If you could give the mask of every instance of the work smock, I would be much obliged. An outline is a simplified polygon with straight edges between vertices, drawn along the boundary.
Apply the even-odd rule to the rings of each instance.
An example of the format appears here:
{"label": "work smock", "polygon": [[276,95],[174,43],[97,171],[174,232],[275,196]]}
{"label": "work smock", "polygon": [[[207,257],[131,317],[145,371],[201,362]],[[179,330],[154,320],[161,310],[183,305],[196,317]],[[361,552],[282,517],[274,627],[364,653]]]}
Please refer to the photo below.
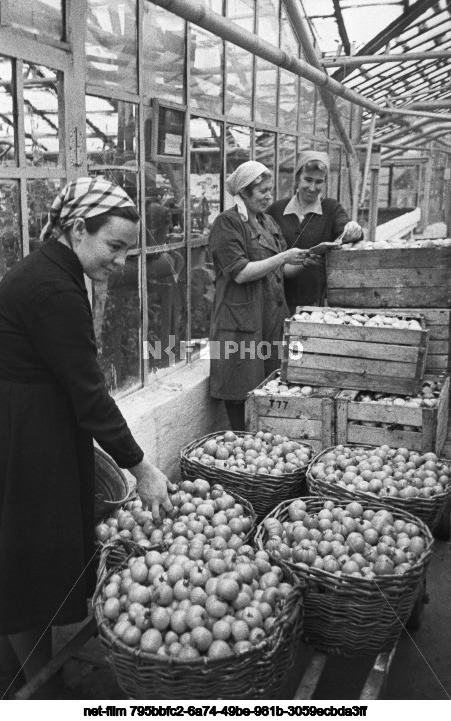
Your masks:
{"label": "work smock", "polygon": [[209,245],[216,274],[216,288],[212,311],[210,338],[210,393],[213,398],[241,401],[274,370],[281,365],[282,351],[283,324],[287,314],[283,285],[283,265],[261,279],[240,284],[234,279],[249,263],[270,258],[286,249],[285,241],[276,223],[267,214],[259,214],[256,222],[244,219],[235,206],[219,215],[214,222],[209,235]]}
{"label": "work smock", "polygon": [[[299,216],[294,213],[284,214],[285,209],[292,198],[286,198],[274,202],[266,211],[279,225],[288,248],[295,247],[303,249],[308,249],[322,242],[333,242],[343,231],[350,219],[342,205],[337,201],[331,198],[322,198],[321,203],[322,214],[307,212],[301,223]],[[321,305],[326,291],[326,277],[325,262],[320,265],[306,267],[294,276],[285,279],[285,292],[287,302],[291,312],[298,305]]]}
{"label": "work smock", "polygon": [[93,437],[121,467],[130,468],[142,460],[144,454],[134,440],[120,411],[106,389],[103,375],[98,364],[91,309],[84,280],[83,269],[75,253],[58,241],[51,239],[11,269],[0,284],[0,635],[14,633],[51,623],[56,625],[78,622],[87,615],[87,599],[93,592],[95,580],[94,545],[94,524],[95,477]]}

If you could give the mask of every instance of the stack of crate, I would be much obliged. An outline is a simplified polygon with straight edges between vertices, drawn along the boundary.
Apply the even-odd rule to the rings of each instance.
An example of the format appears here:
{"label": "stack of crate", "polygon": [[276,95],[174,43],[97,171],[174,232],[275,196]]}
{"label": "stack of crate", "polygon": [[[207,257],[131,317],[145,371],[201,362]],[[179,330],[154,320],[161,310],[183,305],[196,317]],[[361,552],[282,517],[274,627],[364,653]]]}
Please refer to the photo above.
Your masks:
{"label": "stack of crate", "polygon": [[[437,409],[390,409],[388,414],[394,423],[416,426],[421,429],[421,436],[402,435],[398,440],[395,433],[391,438],[394,445],[401,445],[401,440],[405,441],[405,447],[421,450],[435,450],[440,453],[447,435],[449,396],[449,381],[447,377],[451,366],[451,285],[449,281],[451,270],[451,248],[442,247],[402,248],[341,251],[333,251],[327,258],[327,297],[329,306],[363,307],[369,310],[385,312],[387,308],[394,314],[418,314],[424,318],[429,337],[424,371],[426,378],[441,378],[442,391]],[[355,403],[353,398],[341,395],[336,410],[337,442],[350,441],[357,442],[357,436],[365,437],[367,432],[349,428],[349,420],[356,420],[355,416],[370,421],[371,409]],[[411,410],[411,420],[421,412],[421,424],[417,417],[414,424],[406,420]],[[375,430],[371,437],[384,437]]]}

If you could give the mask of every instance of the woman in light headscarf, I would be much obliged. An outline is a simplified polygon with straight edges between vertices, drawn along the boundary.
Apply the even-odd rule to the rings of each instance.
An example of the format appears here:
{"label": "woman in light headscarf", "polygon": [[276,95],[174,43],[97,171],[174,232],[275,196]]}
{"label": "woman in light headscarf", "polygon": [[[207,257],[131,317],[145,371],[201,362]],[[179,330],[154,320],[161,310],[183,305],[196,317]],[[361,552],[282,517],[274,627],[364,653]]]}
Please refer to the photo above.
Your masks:
{"label": "woman in light headscarf", "polygon": [[258,385],[281,364],[281,345],[284,320],[287,316],[283,285],[283,276],[296,271],[305,260],[306,253],[296,248],[287,249],[279,228],[265,212],[272,198],[272,177],[267,167],[258,162],[248,161],[239,166],[227,181],[226,186],[233,199],[234,206],[217,216],[210,231],[209,244],[216,273],[216,289],[212,312],[210,339],[211,364],[210,393],[213,398],[223,399],[231,425],[233,430],[244,430],[244,405],[247,393]]}
{"label": "woman in light headscarf", "polygon": [[[51,659],[51,626],[79,622],[87,615],[87,599],[94,589],[94,463],[93,438],[121,467],[129,469],[137,480],[137,490],[144,504],[157,517],[161,506],[170,511],[166,476],[144,457],[115,402],[108,394],[98,362],[91,312],[83,274],[96,281],[106,281],[114,269],[124,267],[127,251],[137,244],[139,216],[132,201],[120,187],[102,179],[82,178],[68,184],[55,199],[42,235],[43,244],[11,269],[0,282],[0,685],[0,697],[4,696],[21,666],[28,681]],[[56,697],[54,687],[44,698]]]}
{"label": "woman in light headscarf", "polygon": [[[329,156],[323,152],[308,150],[300,154],[295,172],[295,193],[292,197],[279,200],[272,204],[267,210],[280,227],[288,247],[296,247],[304,249],[312,248],[322,242],[331,242],[343,234],[343,242],[355,241],[362,237],[362,230],[359,224],[350,220],[345,210],[337,200],[321,197],[330,167]],[[324,257],[316,256],[317,260],[310,259],[303,269],[285,282],[286,299],[291,313],[295,313],[296,305],[321,305],[324,301],[326,289],[326,278]]]}

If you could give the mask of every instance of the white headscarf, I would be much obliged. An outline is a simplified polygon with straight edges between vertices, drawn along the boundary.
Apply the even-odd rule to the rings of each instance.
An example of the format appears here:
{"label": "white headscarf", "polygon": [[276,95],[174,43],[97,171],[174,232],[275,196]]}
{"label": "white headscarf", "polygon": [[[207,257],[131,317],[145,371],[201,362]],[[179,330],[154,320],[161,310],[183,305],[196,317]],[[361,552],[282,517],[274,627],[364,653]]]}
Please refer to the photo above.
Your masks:
{"label": "white headscarf", "polygon": [[239,192],[249,185],[260,176],[264,173],[272,172],[264,165],[257,161],[246,161],[239,166],[230,176],[226,182],[226,189],[233,197],[233,204],[237,206],[240,213],[246,220],[248,216],[247,209],[243,200],[239,194]]}
{"label": "white headscarf", "polygon": [[326,167],[328,173],[330,169],[330,159],[328,153],[312,150],[307,150],[300,153],[296,166],[295,175],[300,171],[303,166],[309,162],[314,161],[319,161],[323,163]]}

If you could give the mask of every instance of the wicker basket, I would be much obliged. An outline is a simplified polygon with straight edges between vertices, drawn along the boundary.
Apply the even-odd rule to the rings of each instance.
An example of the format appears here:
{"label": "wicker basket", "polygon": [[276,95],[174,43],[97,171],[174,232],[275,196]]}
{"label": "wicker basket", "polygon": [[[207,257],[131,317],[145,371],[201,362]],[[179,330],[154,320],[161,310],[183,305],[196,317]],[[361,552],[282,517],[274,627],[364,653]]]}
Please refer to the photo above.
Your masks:
{"label": "wicker basket", "polygon": [[[213,484],[218,483],[222,485],[229,491],[234,491],[248,500],[252,505],[258,517],[262,518],[278,504],[287,499],[307,494],[306,474],[307,464],[294,472],[276,476],[246,472],[238,473],[202,464],[188,457],[190,452],[204,444],[207,440],[215,438],[223,432],[213,433],[196,440],[184,447],[181,451],[181,459],[180,463],[182,479],[194,480],[201,477]],[[255,434],[243,432],[235,432],[238,437],[252,436]],[[302,441],[302,445],[312,448],[310,443]]]}
{"label": "wicker basket", "polygon": [[[307,587],[304,604],[303,640],[324,652],[349,656],[372,654],[390,650],[394,645],[414,606],[432,554],[433,539],[429,530],[423,522],[409,513],[391,508],[394,518],[413,522],[420,526],[422,536],[426,542],[426,550],[412,568],[402,575],[378,576],[377,581],[346,575],[338,577],[322,569],[314,568],[304,569],[289,561],[277,561],[282,565],[292,570],[298,578],[306,581]],[[309,512],[319,512],[326,500],[331,500],[338,504],[342,503],[341,499],[308,497],[303,499]],[[288,507],[291,501],[284,501],[269,516],[282,522],[288,519]],[[266,529],[261,523],[257,530],[256,545],[263,550],[268,537]],[[365,509],[379,510],[386,507],[376,501],[359,501]]]}
{"label": "wicker basket", "polygon": [[95,446],[94,450],[95,466],[95,524],[99,523],[103,520],[108,517],[118,508],[133,497],[134,491],[130,486],[126,476],[109,455]]}
{"label": "wicker basket", "polygon": [[[312,466],[320,461],[322,456],[333,449],[329,448],[324,450],[312,459],[307,470],[307,478],[308,490],[312,495],[325,496],[334,496],[343,500],[373,501],[373,499],[387,507],[396,508],[407,512],[421,519],[428,527],[432,531],[440,519],[448,500],[451,496],[451,482],[443,492],[429,498],[414,498],[382,497],[356,490],[350,491],[335,483],[330,483],[313,477],[310,472]],[[359,445],[355,448],[370,449],[375,447],[364,445]],[[439,459],[446,462],[451,466],[451,461],[444,459]],[[352,447],[351,443],[346,447]]]}
{"label": "wicker basket", "polygon": [[[105,649],[119,686],[132,699],[192,700],[211,699],[280,699],[281,689],[289,669],[292,665],[296,646],[295,640],[299,638],[302,630],[304,582],[298,583],[289,569],[284,569],[284,579],[296,585],[287,597],[285,605],[266,640],[247,653],[225,659],[215,660],[204,658],[188,662],[165,659],[157,655],[131,648],[113,635],[109,623],[103,613],[102,590],[111,574],[121,570],[125,563],[109,570],[108,556],[111,550],[106,546],[102,554],[97,586],[93,599],[93,604],[101,642]],[[146,551],[142,549],[136,551],[134,555],[140,555]]]}

